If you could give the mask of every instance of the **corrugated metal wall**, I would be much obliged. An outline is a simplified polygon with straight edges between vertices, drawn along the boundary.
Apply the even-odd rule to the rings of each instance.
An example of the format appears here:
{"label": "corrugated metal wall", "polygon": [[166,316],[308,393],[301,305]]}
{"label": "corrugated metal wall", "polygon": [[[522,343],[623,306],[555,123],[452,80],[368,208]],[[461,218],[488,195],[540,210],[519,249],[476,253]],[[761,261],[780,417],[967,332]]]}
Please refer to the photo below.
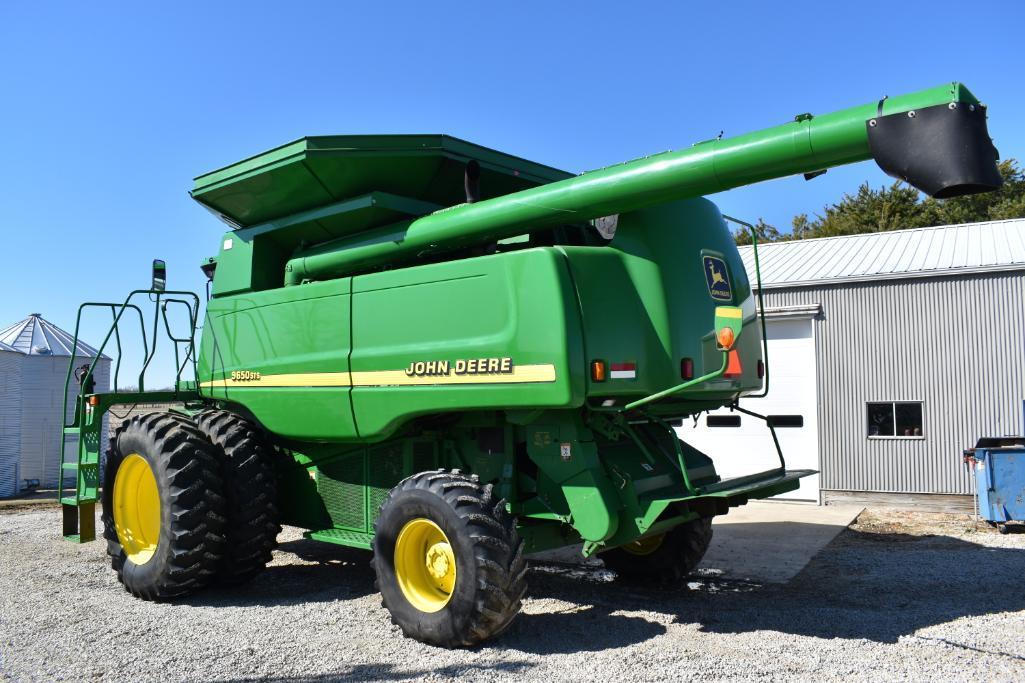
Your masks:
{"label": "corrugated metal wall", "polygon": [[21,353],[0,350],[0,497],[12,496],[18,492],[21,422],[21,362],[24,357]]}
{"label": "corrugated metal wall", "polygon": [[[49,356],[32,355],[22,356],[21,427],[21,479],[39,479],[43,487],[56,486],[58,476],[62,417],[61,405],[69,358],[62,356]],[[110,360],[101,360],[97,367],[96,378],[96,391],[106,391],[109,387]],[[74,401],[77,385],[72,378],[66,412],[69,419],[73,415]],[[65,450],[68,461],[73,461],[77,450],[77,441],[70,438]]]}
{"label": "corrugated metal wall", "polygon": [[[971,494],[971,479],[961,463],[961,451],[983,435],[1025,434],[1022,414],[1025,385],[1025,272],[953,277],[935,277],[789,289],[765,289],[766,308],[821,303],[822,314],[815,324],[818,362],[821,486],[827,490]],[[923,401],[923,439],[868,439],[866,403],[878,401]]]}

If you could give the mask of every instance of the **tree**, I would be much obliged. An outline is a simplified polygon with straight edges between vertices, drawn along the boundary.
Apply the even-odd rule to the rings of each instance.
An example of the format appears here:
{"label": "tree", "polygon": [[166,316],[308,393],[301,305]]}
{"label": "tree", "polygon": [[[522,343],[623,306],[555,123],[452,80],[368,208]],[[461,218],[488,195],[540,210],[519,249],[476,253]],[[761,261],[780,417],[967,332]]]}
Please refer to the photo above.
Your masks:
{"label": "tree", "polygon": [[[864,182],[854,194],[845,194],[838,203],[823,207],[823,213],[810,220],[806,214],[798,214],[792,221],[792,232],[782,234],[759,219],[759,227],[766,226],[765,234],[759,231],[759,240],[774,241],[896,230],[930,226],[1025,217],[1025,172],[1015,159],[1007,159],[997,165],[1004,182],[997,191],[943,200],[928,198],[923,200],[918,191],[900,181],[875,190]],[[750,244],[747,231],[736,233],[737,244]]]}
{"label": "tree", "polygon": [[990,220],[1001,220],[1025,217],[1025,172],[1015,159],[1007,159],[997,165],[1004,182],[996,192],[972,195],[945,200],[927,199],[922,203],[937,222],[932,225],[954,224]]}
{"label": "tree", "polygon": [[[759,218],[754,226],[759,242],[774,242],[790,238],[786,233],[780,233],[778,229],[764,222],[763,218]],[[752,242],[750,229],[742,227],[734,233],[734,237],[738,245],[750,245]]]}
{"label": "tree", "polygon": [[922,215],[923,210],[918,191],[898,181],[889,186],[876,190],[869,187],[868,183],[863,183],[854,195],[845,194],[837,204],[824,207],[823,214],[807,224],[808,236],[821,237],[893,230],[911,227],[920,227],[929,220]]}

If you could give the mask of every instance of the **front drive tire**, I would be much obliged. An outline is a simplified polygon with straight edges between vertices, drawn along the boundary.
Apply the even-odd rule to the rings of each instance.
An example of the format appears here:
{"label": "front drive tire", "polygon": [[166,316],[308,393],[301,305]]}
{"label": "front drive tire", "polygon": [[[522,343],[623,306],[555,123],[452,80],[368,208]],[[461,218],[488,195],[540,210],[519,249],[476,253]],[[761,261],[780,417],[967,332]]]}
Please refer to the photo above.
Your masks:
{"label": "front drive tire", "polygon": [[383,606],[389,610],[393,621],[407,637],[441,647],[471,647],[504,631],[519,612],[526,585],[526,566],[514,519],[506,512],[505,501],[495,497],[492,485],[480,485],[476,478],[442,470],[413,475],[396,486],[382,505],[375,527],[373,564]]}
{"label": "front drive tire", "polygon": [[261,430],[248,420],[226,410],[207,410],[198,414],[195,419],[198,427],[216,447],[224,481],[226,526],[224,558],[216,577],[218,583],[228,585],[242,584],[261,572],[272,558],[272,552],[277,546],[277,537],[281,531],[277,501],[277,484],[273,461],[274,450]]}
{"label": "front drive tire", "polygon": [[148,600],[163,600],[183,596],[211,583],[221,560],[224,546],[225,504],[218,464],[211,444],[187,417],[166,412],[134,416],[120,427],[111,443],[104,472],[102,522],[112,567],[127,590],[137,597]]}
{"label": "front drive tire", "polygon": [[712,538],[712,517],[698,518],[675,527],[664,534],[639,540],[599,554],[608,569],[613,569],[621,578],[631,581],[657,584],[670,588],[680,586],[705,555]]}

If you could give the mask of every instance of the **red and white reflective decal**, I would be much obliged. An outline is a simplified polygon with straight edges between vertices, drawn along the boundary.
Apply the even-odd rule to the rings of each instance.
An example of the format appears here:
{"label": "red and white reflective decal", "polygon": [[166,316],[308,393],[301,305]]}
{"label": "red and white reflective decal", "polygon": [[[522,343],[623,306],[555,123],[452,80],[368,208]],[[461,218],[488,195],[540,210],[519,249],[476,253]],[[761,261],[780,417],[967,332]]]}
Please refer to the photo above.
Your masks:
{"label": "red and white reflective decal", "polygon": [[628,363],[612,363],[610,366],[610,379],[636,379],[636,364],[632,362]]}

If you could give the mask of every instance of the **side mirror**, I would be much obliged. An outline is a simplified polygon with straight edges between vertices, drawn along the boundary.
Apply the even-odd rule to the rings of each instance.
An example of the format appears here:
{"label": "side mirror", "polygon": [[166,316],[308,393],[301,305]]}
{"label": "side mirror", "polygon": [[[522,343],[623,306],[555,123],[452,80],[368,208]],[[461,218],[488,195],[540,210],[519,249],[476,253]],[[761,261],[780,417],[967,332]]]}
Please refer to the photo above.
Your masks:
{"label": "side mirror", "polygon": [[151,289],[155,291],[164,291],[166,288],[166,265],[164,261],[159,259],[154,259],[152,266],[152,284]]}

